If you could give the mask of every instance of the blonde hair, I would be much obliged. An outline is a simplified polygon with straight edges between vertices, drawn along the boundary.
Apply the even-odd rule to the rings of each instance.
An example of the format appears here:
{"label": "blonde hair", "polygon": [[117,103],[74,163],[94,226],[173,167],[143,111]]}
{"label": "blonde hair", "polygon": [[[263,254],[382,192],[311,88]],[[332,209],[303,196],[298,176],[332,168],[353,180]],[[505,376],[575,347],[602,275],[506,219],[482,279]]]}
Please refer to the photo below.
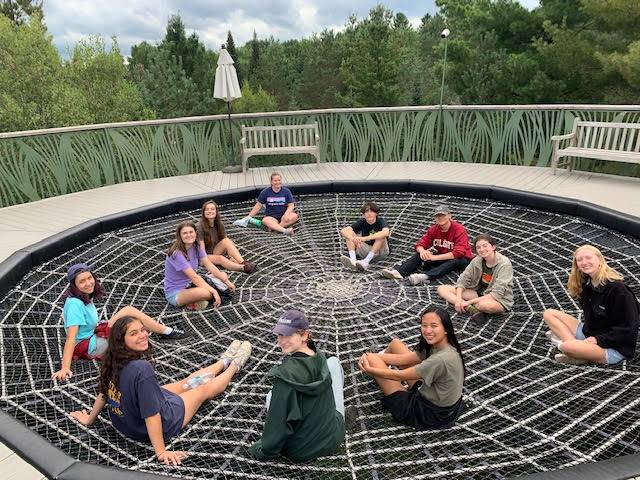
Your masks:
{"label": "blonde hair", "polygon": [[578,251],[585,249],[592,251],[597,257],[599,261],[599,265],[598,270],[592,279],[592,284],[596,287],[609,281],[622,280],[623,276],[608,265],[599,249],[589,244],[586,244],[579,247],[575,250],[573,255],[572,266],[567,285],[568,291],[571,296],[575,298],[579,297],[582,292],[583,285],[586,279],[587,275],[583,274],[578,268],[576,259]]}

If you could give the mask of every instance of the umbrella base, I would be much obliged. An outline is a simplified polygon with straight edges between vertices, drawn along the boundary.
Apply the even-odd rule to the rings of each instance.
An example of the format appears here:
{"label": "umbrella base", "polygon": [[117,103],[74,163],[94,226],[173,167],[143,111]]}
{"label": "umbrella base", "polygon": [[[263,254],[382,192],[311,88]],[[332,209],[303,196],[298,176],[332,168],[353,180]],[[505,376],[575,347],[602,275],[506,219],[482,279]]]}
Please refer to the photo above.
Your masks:
{"label": "umbrella base", "polygon": [[231,165],[224,167],[222,170],[223,173],[241,173],[242,171],[242,167],[239,165]]}

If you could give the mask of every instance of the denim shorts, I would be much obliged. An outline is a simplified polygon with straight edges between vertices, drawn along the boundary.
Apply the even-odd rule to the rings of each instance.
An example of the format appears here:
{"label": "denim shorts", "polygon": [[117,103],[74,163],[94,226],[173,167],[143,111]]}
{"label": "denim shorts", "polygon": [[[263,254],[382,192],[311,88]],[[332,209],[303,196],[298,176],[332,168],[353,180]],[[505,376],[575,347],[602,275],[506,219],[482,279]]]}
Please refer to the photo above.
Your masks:
{"label": "denim shorts", "polygon": [[165,297],[168,303],[172,305],[177,307],[178,306],[177,302],[177,298],[179,294],[182,290],[176,290],[178,291],[170,292],[165,292]]}
{"label": "denim shorts", "polygon": [[[605,349],[606,355],[606,363],[610,365],[619,363],[624,360],[624,356],[614,349],[610,348]],[[577,340],[582,340],[586,339],[583,330],[584,322],[579,322],[577,326],[575,335]]]}

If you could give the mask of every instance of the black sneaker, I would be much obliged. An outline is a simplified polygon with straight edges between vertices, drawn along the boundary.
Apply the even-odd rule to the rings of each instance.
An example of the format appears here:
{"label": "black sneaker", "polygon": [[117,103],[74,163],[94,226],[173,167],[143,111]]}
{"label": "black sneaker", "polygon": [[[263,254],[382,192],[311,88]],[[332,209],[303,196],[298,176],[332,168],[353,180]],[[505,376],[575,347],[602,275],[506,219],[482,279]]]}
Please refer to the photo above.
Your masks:
{"label": "black sneaker", "polygon": [[232,294],[229,290],[222,291],[218,290],[219,295],[221,300],[221,306],[227,305],[228,304],[232,302],[233,295]]}
{"label": "black sneaker", "polygon": [[184,331],[173,326],[173,330],[168,334],[160,334],[159,336],[159,340],[167,341],[171,341],[180,340],[189,337],[189,335]]}
{"label": "black sneaker", "polygon": [[488,320],[488,316],[484,313],[479,311],[471,315],[470,320],[476,322],[480,323],[489,321]]}
{"label": "black sneaker", "polygon": [[358,413],[356,406],[351,405],[345,408],[345,428],[346,432],[350,434],[355,431]]}

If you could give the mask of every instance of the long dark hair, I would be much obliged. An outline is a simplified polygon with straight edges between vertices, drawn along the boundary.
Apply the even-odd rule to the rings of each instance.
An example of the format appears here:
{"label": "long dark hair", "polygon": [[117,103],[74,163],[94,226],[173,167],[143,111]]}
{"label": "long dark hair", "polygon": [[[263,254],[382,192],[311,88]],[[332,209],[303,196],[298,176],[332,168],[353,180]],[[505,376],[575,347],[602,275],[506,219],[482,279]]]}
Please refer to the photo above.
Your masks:
{"label": "long dark hair", "polygon": [[[203,233],[203,239],[205,246],[205,251],[208,253],[212,252],[214,246],[211,239],[210,228],[214,227],[217,233],[218,240],[223,240],[226,236],[226,231],[220,214],[220,210],[217,203],[213,200],[209,200],[202,205],[201,213],[201,217],[199,221],[199,225]],[[208,205],[214,205],[216,209],[216,215],[213,221],[213,225],[210,225],[209,220],[205,218],[205,210]]]}
{"label": "long dark hair", "polygon": [[310,348],[312,351],[317,353],[317,348],[315,342],[312,338],[311,332],[308,330],[298,330],[295,332],[302,336],[306,331],[308,334],[308,338],[306,343],[308,348]]}
{"label": "long dark hair", "polygon": [[[419,319],[420,323],[424,316],[430,313],[435,313],[439,318],[447,335],[448,342],[456,349],[460,356],[463,366],[463,372],[466,378],[466,368],[461,348],[456,336],[451,318],[448,312],[444,309],[440,307],[428,307],[420,314]],[[421,334],[417,345],[415,349],[417,353],[424,354],[426,360],[432,352],[432,346],[424,338],[422,334]]]}
{"label": "long dark hair", "polygon": [[175,251],[180,251],[184,256],[189,261],[188,251],[184,243],[181,238],[181,231],[185,228],[189,227],[194,229],[194,232],[197,232],[196,225],[191,221],[184,221],[179,224],[176,229],[176,237],[174,241],[170,247],[165,252],[167,256],[171,256]]}
{"label": "long dark hair", "polygon": [[93,292],[86,294],[80,291],[80,289],[76,286],[75,282],[75,278],[83,272],[78,273],[70,282],[63,299],[70,297],[78,298],[86,305],[90,303],[94,300],[99,300],[105,294],[105,290],[96,274],[94,272],[90,271],[95,283]]}
{"label": "long dark hair", "polygon": [[144,352],[137,352],[127,349],[124,339],[128,328],[133,321],[137,321],[136,317],[128,316],[123,316],[114,323],[111,327],[108,342],[108,347],[104,355],[100,373],[98,391],[106,396],[111,382],[115,388],[117,388],[121,372],[128,363],[134,360],[143,359],[152,361],[152,348],[150,344],[148,349]]}

